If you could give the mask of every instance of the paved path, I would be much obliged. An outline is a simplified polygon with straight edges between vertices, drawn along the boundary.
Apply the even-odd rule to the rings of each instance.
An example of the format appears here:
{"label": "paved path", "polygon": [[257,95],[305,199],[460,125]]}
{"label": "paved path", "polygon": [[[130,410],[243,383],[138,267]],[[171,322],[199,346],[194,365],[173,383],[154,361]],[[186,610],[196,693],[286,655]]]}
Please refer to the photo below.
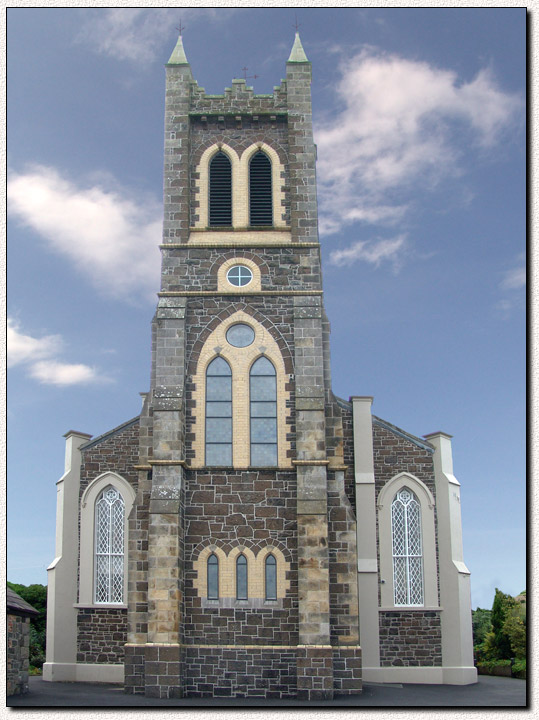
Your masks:
{"label": "paved path", "polygon": [[258,698],[242,699],[233,698],[205,699],[196,698],[184,699],[153,699],[142,696],[124,694],[122,686],[102,684],[44,682],[41,677],[30,677],[30,692],[22,696],[11,696],[7,698],[7,707],[82,707],[134,707],[138,706],[169,707],[282,707],[355,707],[368,706],[391,707],[524,707],[526,703],[526,681],[502,677],[480,676],[477,684],[465,686],[433,685],[365,685],[363,694],[346,697],[339,697],[331,701],[312,703],[295,700],[267,700]]}

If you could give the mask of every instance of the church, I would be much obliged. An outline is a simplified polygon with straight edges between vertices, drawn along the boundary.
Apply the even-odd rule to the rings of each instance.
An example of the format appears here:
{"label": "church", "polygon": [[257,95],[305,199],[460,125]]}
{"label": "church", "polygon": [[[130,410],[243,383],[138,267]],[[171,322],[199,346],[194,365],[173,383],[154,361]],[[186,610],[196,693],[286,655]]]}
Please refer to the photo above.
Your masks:
{"label": "church", "polygon": [[324,311],[317,215],[316,152],[312,131],[311,66],[297,32],[283,79],[271,94],[256,95],[243,79],[234,79],[223,95],[207,95],[194,78],[180,36],[166,67],[163,228],[161,285],[151,331],[151,376],[140,414],[97,438],[77,430],[66,432],[65,473],[57,483],[56,555],[48,570],[47,656],[43,680],[123,683],[126,692],[157,698],[216,697],[296,698],[313,701],[362,692],[362,683],[470,684],[476,682],[472,645],[470,575],[463,558],[459,483],[453,474],[451,436],[442,431],[419,438],[372,414],[372,397],[339,398],[331,392],[329,321]]}

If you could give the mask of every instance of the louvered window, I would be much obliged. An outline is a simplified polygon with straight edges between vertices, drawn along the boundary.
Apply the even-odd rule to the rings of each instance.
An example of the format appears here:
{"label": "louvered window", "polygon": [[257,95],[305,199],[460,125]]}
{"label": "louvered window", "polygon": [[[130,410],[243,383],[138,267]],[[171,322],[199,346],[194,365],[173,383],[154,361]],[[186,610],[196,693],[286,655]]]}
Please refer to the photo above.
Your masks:
{"label": "louvered window", "polygon": [[250,225],[255,226],[264,225],[269,226],[273,224],[272,191],[272,175],[271,162],[266,154],[260,151],[252,157],[250,164],[249,182],[250,200]]}
{"label": "louvered window", "polygon": [[391,506],[394,591],[394,599],[395,605],[403,605],[420,606],[424,604],[423,581],[423,562],[421,520],[421,508],[416,496],[412,491],[405,487],[398,492],[393,501]]}
{"label": "louvered window", "polygon": [[208,366],[206,376],[206,465],[227,466],[232,465],[232,379],[230,366],[223,358],[217,357]]}
{"label": "louvered window", "polygon": [[124,538],[125,508],[124,501],[120,493],[114,487],[110,486],[101,493],[96,503],[95,513],[95,603],[123,603],[124,597]]}
{"label": "louvered window", "polygon": [[277,466],[277,449],[276,374],[274,366],[266,357],[261,357],[253,363],[250,374],[250,426],[251,466]]}
{"label": "louvered window", "polygon": [[232,173],[230,160],[224,152],[220,151],[211,160],[209,171],[209,222],[210,226],[232,226]]}

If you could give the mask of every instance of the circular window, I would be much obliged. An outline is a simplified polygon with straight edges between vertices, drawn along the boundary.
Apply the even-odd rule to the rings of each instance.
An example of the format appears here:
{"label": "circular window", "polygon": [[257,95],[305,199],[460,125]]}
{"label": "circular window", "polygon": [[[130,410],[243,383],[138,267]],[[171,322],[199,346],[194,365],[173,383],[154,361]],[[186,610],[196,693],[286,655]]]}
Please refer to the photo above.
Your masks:
{"label": "circular window", "polygon": [[253,277],[253,273],[248,267],[241,265],[236,265],[229,269],[227,273],[227,279],[229,283],[237,287],[242,287],[248,285],[251,281]]}
{"label": "circular window", "polygon": [[242,323],[234,324],[227,330],[226,335],[227,342],[234,347],[242,348],[251,345],[254,340],[255,336],[254,330],[249,326]]}

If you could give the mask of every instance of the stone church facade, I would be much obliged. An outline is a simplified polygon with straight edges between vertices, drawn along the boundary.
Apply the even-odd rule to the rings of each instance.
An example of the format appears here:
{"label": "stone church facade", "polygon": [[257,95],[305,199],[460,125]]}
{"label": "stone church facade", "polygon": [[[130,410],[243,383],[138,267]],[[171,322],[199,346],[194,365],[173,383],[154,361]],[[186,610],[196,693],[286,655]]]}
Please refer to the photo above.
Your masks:
{"label": "stone church facade", "polygon": [[328,321],[323,307],[310,91],[311,67],[297,34],[283,81],[271,95],[255,95],[243,80],[234,80],[222,96],[208,95],[195,83],[180,37],[167,65],[162,280],[152,330],[151,382],[139,416],[96,438],[72,430],[66,434],[66,470],[58,484],[56,556],[49,570],[46,680],[124,682],[126,691],[154,697],[297,697],[314,700],[361,692],[362,682],[474,683],[469,575],[463,560],[458,481],[453,477],[450,436],[440,432],[420,439],[371,414],[371,397],[337,398],[331,389]]}

